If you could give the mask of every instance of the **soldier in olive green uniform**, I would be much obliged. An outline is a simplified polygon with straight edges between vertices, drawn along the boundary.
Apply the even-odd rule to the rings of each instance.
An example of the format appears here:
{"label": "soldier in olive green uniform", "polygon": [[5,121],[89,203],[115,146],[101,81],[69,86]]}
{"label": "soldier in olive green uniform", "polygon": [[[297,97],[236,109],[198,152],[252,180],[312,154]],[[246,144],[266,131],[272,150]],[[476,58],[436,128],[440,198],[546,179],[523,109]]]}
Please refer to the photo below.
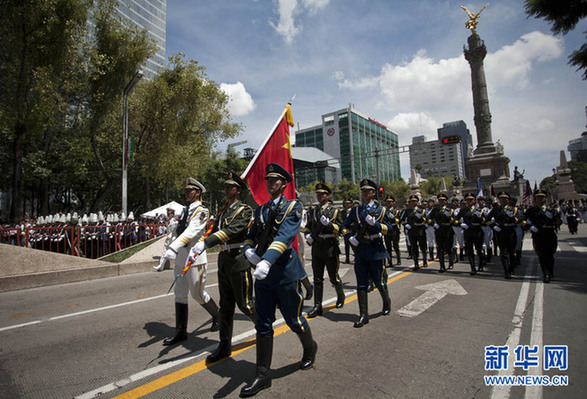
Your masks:
{"label": "soldier in olive green uniform", "polygon": [[314,278],[315,296],[313,309],[308,313],[308,317],[311,318],[322,315],[323,285],[324,287],[324,268],[326,268],[331,282],[335,288],[337,295],[336,309],[344,307],[345,295],[343,289],[342,282],[338,274],[339,266],[339,257],[340,251],[339,246],[338,235],[342,220],[340,210],[332,206],[329,200],[332,191],[325,183],[318,183],[315,188],[318,204],[309,209],[308,214],[308,220],[305,229],[305,237],[306,241],[312,248],[312,266]]}
{"label": "soldier in olive green uniform", "polygon": [[207,362],[215,362],[231,355],[231,343],[235,305],[256,324],[256,316],[255,307],[252,296],[253,292],[253,282],[250,269],[251,265],[242,254],[243,243],[251,221],[253,211],[250,206],[240,201],[240,195],[247,187],[245,182],[235,173],[231,172],[225,182],[225,193],[227,204],[219,216],[218,231],[210,235],[203,241],[199,242],[192,248],[190,258],[209,248],[219,245],[220,249],[218,257],[218,280],[220,299],[219,321],[220,327],[219,335],[220,341],[219,345],[215,351],[207,357]]}

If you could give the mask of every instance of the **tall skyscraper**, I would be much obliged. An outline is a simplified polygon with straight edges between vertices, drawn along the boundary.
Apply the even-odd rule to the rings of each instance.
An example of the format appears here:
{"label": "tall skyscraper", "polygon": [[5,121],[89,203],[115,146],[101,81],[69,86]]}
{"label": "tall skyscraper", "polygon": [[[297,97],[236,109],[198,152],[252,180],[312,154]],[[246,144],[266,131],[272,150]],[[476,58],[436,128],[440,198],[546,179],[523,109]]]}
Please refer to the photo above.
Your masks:
{"label": "tall skyscraper", "polygon": [[468,149],[469,145],[472,149],[473,146],[472,136],[465,122],[461,120],[451,122],[443,123],[443,127],[437,129],[438,139],[441,140],[447,137],[456,136],[460,137],[461,141],[461,150],[464,161],[467,159]]}
{"label": "tall skyscraper", "polygon": [[127,20],[130,21],[140,28],[146,29],[150,38],[157,44],[157,51],[151,58],[147,60],[143,70],[145,78],[152,79],[166,64],[166,0],[118,0],[119,4],[118,11],[121,16]]}
{"label": "tall skyscraper", "polygon": [[462,150],[461,143],[447,144],[443,144],[441,140],[426,141],[425,136],[417,136],[412,138],[412,144],[409,149],[410,161],[410,169],[420,169],[420,173],[423,178],[427,178],[431,177],[442,178],[446,176],[454,176],[461,178],[465,176],[464,169],[464,160],[462,154]]}
{"label": "tall skyscraper", "polygon": [[295,135],[296,139],[296,147],[314,147],[323,151],[334,159],[340,162],[340,177],[355,182],[365,178],[382,181],[393,181],[399,179],[401,175],[398,147],[398,135],[379,122],[360,113],[349,104],[349,107],[322,115],[322,124],[297,131]]}

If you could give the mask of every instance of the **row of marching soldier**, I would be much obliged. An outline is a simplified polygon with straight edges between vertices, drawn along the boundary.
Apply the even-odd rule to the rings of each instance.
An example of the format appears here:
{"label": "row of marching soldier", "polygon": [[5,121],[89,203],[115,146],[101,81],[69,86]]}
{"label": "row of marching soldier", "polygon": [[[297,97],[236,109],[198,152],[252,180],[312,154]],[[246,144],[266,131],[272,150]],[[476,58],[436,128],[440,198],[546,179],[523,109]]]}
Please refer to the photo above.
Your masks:
{"label": "row of marching soldier", "polygon": [[[410,196],[405,209],[396,209],[393,198],[388,197],[384,206],[376,200],[377,185],[370,179],[360,181],[361,203],[341,210],[330,201],[331,189],[322,182],[316,186],[317,204],[308,209],[306,223],[302,231],[303,209],[299,200],[286,198],[283,194],[286,186],[292,182],[292,176],[279,164],[271,163],[266,166],[265,181],[270,200],[254,210],[239,199],[248,186],[236,173],[230,173],[225,183],[225,204],[211,226],[206,230],[209,213],[200,200],[206,189],[197,179],[189,178],[185,190],[187,204],[177,225],[176,236],[162,256],[162,262],[174,259],[176,326],[176,334],[164,340],[163,345],[173,345],[188,339],[188,293],[212,315],[212,331],[219,331],[219,345],[207,358],[207,362],[214,363],[231,356],[234,313],[237,307],[254,323],[256,330],[256,366],[254,379],[240,390],[241,397],[250,397],[271,386],[271,367],[276,309],[280,309],[285,321],[301,342],[302,354],[299,369],[306,370],[314,367],[318,347],[306,318],[302,312],[305,288],[307,299],[311,294],[304,266],[294,247],[299,233],[307,245],[311,245],[314,286],[314,305],[306,317],[311,318],[323,315],[324,271],[336,291],[335,309],[342,308],[346,299],[339,273],[339,237],[343,236],[353,250],[359,312],[354,327],[360,328],[369,323],[368,296],[370,284],[378,289],[382,302],[382,315],[389,315],[391,311],[387,269],[391,264],[391,252],[400,264],[399,240],[400,230],[404,231],[415,271],[420,268],[420,252],[424,267],[435,258],[432,252],[436,246],[441,273],[454,267],[456,253],[453,249],[457,229],[463,232],[464,248],[473,274],[483,270],[493,238],[486,231],[495,232],[505,276],[509,279],[516,263],[517,226],[531,230],[546,283],[553,277],[553,255],[556,248],[556,231],[561,222],[556,209],[545,205],[545,192],[535,191],[535,206],[529,209],[524,217],[518,207],[508,204],[510,197],[504,192],[498,195],[499,203],[494,206],[484,199],[467,193],[462,206],[457,198],[448,206],[448,197],[443,193],[438,194],[437,200],[420,207],[418,197]],[[207,262],[205,250],[219,246],[218,266],[219,308],[205,289]],[[433,241],[427,240],[426,228],[433,232]],[[475,250],[479,260],[476,264]]]}

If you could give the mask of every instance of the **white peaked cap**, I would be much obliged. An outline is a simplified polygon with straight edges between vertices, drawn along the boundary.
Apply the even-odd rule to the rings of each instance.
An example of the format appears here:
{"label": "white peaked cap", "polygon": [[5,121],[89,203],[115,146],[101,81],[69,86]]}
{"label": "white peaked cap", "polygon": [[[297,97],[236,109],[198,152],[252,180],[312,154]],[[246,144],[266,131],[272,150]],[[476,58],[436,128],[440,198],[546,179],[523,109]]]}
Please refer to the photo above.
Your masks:
{"label": "white peaked cap", "polygon": [[71,213],[68,212],[66,215],[66,221],[68,222],[70,221],[72,216]]}
{"label": "white peaked cap", "polygon": [[60,216],[57,212],[53,217],[53,221],[54,223],[58,223],[60,218]]}
{"label": "white peaked cap", "polygon": [[125,221],[127,219],[125,214],[126,213],[122,212],[120,218],[121,221]]}
{"label": "white peaked cap", "polygon": [[52,215],[48,215],[46,218],[46,223],[48,224],[53,223],[53,217]]}
{"label": "white peaked cap", "polygon": [[45,218],[43,216],[39,216],[37,219],[37,224],[39,225],[43,225],[45,222]]}
{"label": "white peaked cap", "polygon": [[66,215],[62,214],[59,219],[59,223],[66,223]]}

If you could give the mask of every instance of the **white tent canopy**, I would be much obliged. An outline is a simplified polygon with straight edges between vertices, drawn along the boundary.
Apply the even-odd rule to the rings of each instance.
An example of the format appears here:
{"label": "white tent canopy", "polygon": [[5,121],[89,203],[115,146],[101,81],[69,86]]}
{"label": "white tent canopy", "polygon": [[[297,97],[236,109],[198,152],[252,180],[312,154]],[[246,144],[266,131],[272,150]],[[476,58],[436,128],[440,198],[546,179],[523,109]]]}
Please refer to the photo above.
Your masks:
{"label": "white tent canopy", "polygon": [[167,208],[171,208],[175,210],[175,215],[178,216],[183,212],[184,206],[174,201],[172,201],[167,204],[163,205],[159,207],[149,211],[142,214],[141,213],[141,217],[148,218],[155,218],[156,214],[162,215],[160,214],[166,215]]}

